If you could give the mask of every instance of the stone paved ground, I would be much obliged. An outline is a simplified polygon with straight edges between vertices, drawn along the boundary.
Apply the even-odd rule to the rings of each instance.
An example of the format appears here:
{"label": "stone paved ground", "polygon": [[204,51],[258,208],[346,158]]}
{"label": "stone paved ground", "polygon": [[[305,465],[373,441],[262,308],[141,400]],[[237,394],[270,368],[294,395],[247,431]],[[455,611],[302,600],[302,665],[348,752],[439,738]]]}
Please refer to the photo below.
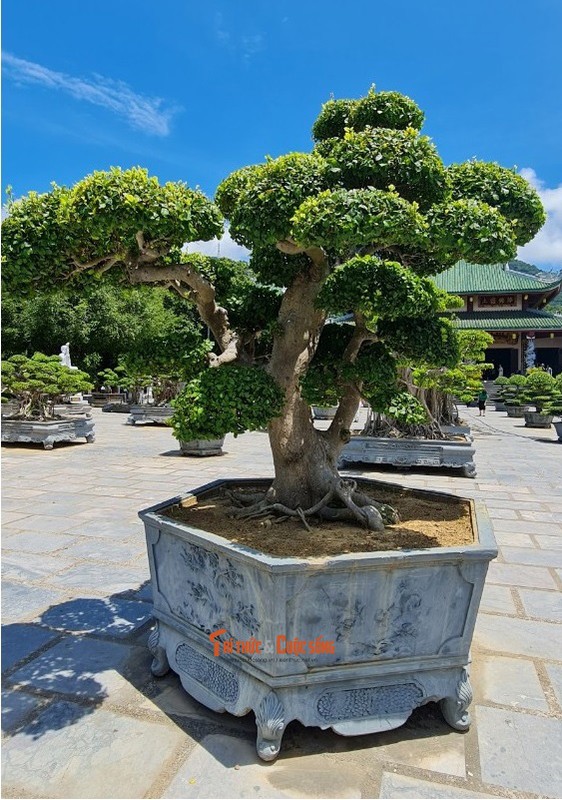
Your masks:
{"label": "stone paved ground", "polygon": [[267,439],[261,432],[227,440],[227,456],[200,460],[181,457],[168,428],[126,426],[124,415],[95,412],[97,443],[59,446],[47,453],[33,446],[3,447],[3,612],[2,663],[3,795],[7,797],[90,798],[331,797],[442,798],[562,796],[562,445],[556,443],[554,431],[528,431],[521,422],[490,411],[484,420],[472,410],[463,411],[476,433],[478,477],[472,480],[437,471],[368,470],[370,475],[419,487],[432,487],[487,500],[501,555],[491,566],[473,646],[473,725],[466,735],[450,730],[432,705],[417,710],[405,726],[389,733],[349,738],[292,723],[285,734],[281,757],[272,766],[259,763],[254,752],[254,719],[212,713],[186,695],[173,675],[153,680],[146,645],[150,624],[148,571],[142,527],[136,511],[215,477],[272,474]]}

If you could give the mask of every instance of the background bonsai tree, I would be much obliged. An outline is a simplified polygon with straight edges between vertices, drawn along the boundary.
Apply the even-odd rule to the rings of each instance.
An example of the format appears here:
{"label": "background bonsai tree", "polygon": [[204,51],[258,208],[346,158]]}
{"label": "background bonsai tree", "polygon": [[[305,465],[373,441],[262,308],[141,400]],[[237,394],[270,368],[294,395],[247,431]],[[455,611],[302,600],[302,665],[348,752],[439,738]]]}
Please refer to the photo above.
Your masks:
{"label": "background bonsai tree", "polygon": [[[119,269],[132,284],[147,282],[165,284],[194,303],[217,343],[202,390],[212,396],[234,364],[251,367],[243,381],[256,381],[253,395],[258,403],[265,376],[283,402],[280,413],[277,400],[265,408],[276,475],[266,496],[248,513],[267,513],[272,509],[295,515],[351,516],[365,526],[380,529],[395,513],[357,491],[353,482],[341,480],[335,465],[362,396],[375,408],[386,407],[396,392],[398,358],[445,366],[458,362],[458,340],[450,322],[441,314],[446,305],[429,277],[462,258],[480,264],[513,259],[517,245],[530,241],[545,220],[538,194],[512,170],[476,161],[445,167],[429,137],[419,135],[424,115],[412,100],[395,92],[374,92],[359,100],[332,100],[325,104],[313,127],[314,147],[312,153],[293,153],[233,172],[217,189],[216,206],[181,184],[160,184],[141,169],[92,174],[70,189],[55,187],[48,195],[31,195],[13,204],[4,223],[5,281],[18,284],[66,279]],[[229,219],[232,238],[253,250],[250,265],[257,279],[246,286],[230,316],[218,300],[218,289],[197,259],[179,256],[184,241],[213,238],[223,230],[219,210]],[[308,375],[315,372],[338,390],[339,408],[328,430],[315,430],[304,389]],[[350,315],[352,325],[327,324],[328,317]]]}
{"label": "background bonsai tree", "polygon": [[534,405],[537,413],[543,413],[544,407],[557,401],[559,390],[556,379],[550,374],[544,370],[539,368],[531,368],[528,372],[525,385],[521,395],[521,399],[524,404]]}
{"label": "background bonsai tree", "polygon": [[543,409],[544,413],[555,417],[562,420],[562,372],[554,379],[555,392],[554,395],[545,405]]}
{"label": "background bonsai tree", "polygon": [[15,355],[2,362],[2,392],[14,398],[18,404],[18,410],[13,416],[24,419],[38,419],[45,420],[54,418],[54,404],[62,401],[66,395],[89,391],[93,386],[87,374],[78,370],[71,369],[61,364],[58,356],[49,356],[36,352],[31,358],[23,355]]}
{"label": "background bonsai tree", "polygon": [[391,432],[405,436],[422,436],[426,438],[439,438],[443,436],[441,426],[455,424],[459,416],[456,402],[471,402],[482,387],[482,376],[484,371],[492,365],[485,363],[485,352],[493,340],[487,332],[478,330],[457,330],[456,334],[458,345],[458,361],[453,367],[433,366],[422,360],[416,365],[408,364],[399,370],[399,382],[405,386],[407,394],[393,399],[385,414],[373,417],[366,432],[385,436]]}
{"label": "background bonsai tree", "polygon": [[504,380],[506,381],[500,386],[499,392],[506,405],[514,407],[521,407],[525,404],[522,396],[527,380],[527,376],[519,374],[515,374]]}

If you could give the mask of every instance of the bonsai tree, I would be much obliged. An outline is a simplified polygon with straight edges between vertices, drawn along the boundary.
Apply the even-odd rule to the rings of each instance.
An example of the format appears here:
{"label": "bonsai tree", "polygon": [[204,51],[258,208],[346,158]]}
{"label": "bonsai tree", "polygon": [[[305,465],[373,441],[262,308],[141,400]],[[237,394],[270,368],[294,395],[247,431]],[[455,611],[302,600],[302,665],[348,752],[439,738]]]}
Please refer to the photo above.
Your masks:
{"label": "bonsai tree", "polygon": [[[93,173],[69,189],[56,186],[46,195],[31,194],[12,204],[4,224],[5,279],[9,285],[85,278],[86,274],[118,271],[134,285],[146,282],[165,285],[194,303],[217,344],[197,400],[203,416],[225,379],[247,397],[249,384],[267,422],[276,475],[269,490],[247,514],[278,512],[301,516],[350,517],[375,530],[396,517],[391,509],[357,491],[354,482],[341,480],[335,463],[349,437],[351,423],[362,396],[375,408],[385,408],[397,391],[397,366],[399,358],[448,366],[458,362],[458,342],[440,293],[428,277],[464,258],[477,263],[506,262],[536,233],[546,218],[538,195],[521,176],[498,165],[474,161],[445,167],[430,139],[420,134],[424,115],[414,102],[400,93],[372,91],[360,100],[329,100],[313,125],[314,146],[311,153],[292,153],[235,171],[218,188],[215,205],[181,183],[160,185],[142,169]],[[245,288],[231,314],[219,302],[218,288],[197,259],[179,255],[182,243],[221,235],[221,213],[229,220],[232,239],[253,250],[250,265],[257,279]],[[315,430],[305,393],[311,376],[338,391],[339,407],[328,431]],[[350,325],[329,324],[327,320],[347,314]],[[242,411],[235,423],[246,424]],[[265,382],[272,390],[261,397]]]}
{"label": "bonsai tree", "polygon": [[54,405],[67,395],[91,390],[92,385],[87,374],[79,370],[71,369],[61,363],[58,356],[49,356],[36,352],[31,358],[23,355],[15,355],[2,362],[2,392],[12,396],[17,401],[19,408],[14,416],[18,418],[47,420],[54,418]]}
{"label": "bonsai tree", "polygon": [[533,368],[529,370],[523,392],[521,394],[522,401],[526,404],[531,404],[535,406],[537,413],[543,413],[543,409],[548,405],[557,401],[559,392],[556,380],[551,374],[539,368]]}
{"label": "bonsai tree", "polygon": [[523,393],[527,380],[527,376],[518,374],[515,374],[504,380],[506,382],[500,386],[500,395],[507,406],[522,407],[524,403],[523,397]]}
{"label": "bonsai tree", "polygon": [[404,380],[410,393],[419,400],[426,413],[426,420],[423,432],[426,436],[440,435],[440,425],[452,425],[458,418],[457,401],[469,403],[481,389],[483,372],[492,365],[485,363],[485,352],[493,340],[490,334],[480,330],[458,330],[457,335],[459,354],[457,363],[450,367],[434,367],[423,363],[409,367],[404,376]]}
{"label": "bonsai tree", "polygon": [[562,420],[562,373],[554,378],[555,391],[553,396],[545,405],[543,409],[544,413],[558,418]]}

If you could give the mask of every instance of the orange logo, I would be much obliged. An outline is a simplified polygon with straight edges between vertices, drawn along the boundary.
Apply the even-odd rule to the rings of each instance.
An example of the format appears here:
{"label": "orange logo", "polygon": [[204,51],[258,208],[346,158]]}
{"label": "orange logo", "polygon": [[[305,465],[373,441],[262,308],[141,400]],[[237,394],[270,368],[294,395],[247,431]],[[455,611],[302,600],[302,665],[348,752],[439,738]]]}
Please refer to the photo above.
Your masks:
{"label": "orange logo", "polygon": [[219,642],[219,637],[227,633],[226,629],[222,628],[209,634],[209,639],[213,644],[213,656],[218,657],[221,653],[225,654],[262,655],[290,655],[297,656],[331,654],[335,654],[335,642],[320,636],[313,640],[306,640],[295,637],[289,640],[283,635],[276,636],[275,643],[269,640],[262,641],[252,637],[246,640],[235,640],[231,638]]}

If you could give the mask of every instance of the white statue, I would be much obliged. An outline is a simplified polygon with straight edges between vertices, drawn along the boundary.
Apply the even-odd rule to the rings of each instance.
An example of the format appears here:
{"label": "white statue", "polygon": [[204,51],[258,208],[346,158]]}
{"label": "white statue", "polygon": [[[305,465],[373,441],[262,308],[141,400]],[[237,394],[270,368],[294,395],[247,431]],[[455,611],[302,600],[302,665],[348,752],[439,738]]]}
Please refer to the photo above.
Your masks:
{"label": "white statue", "polygon": [[503,377],[504,373],[504,370],[502,365],[500,365],[498,369],[498,377]]}
{"label": "white statue", "polygon": [[71,369],[77,369],[77,367],[72,365],[70,355],[69,343],[61,345],[61,351],[59,355],[60,360],[62,365],[66,366]]}

